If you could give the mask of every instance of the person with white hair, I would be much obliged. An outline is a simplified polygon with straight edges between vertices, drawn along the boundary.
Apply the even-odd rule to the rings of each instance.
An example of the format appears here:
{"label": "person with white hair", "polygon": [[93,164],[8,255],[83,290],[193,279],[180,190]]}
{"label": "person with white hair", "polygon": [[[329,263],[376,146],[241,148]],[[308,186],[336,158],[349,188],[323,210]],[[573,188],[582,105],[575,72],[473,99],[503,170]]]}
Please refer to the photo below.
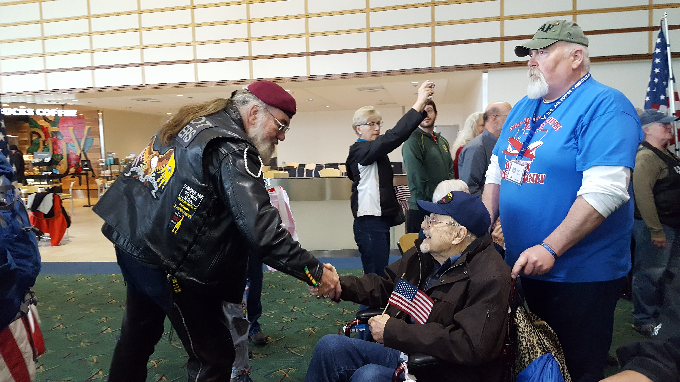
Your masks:
{"label": "person with white hair", "polygon": [[522,276],[521,282],[529,308],[553,328],[563,348],[567,367],[573,379],[579,382],[599,381],[602,377],[612,339],[615,308],[631,266],[630,251],[633,206],[629,194],[630,175],[635,163],[636,150],[643,137],[640,121],[633,105],[621,92],[597,82],[591,75],[587,38],[579,25],[572,21],[555,20],[543,23],[531,40],[516,46],[515,53],[520,57],[528,56],[529,82],[526,96],[514,105],[507,118],[493,153],[486,177],[483,198],[494,222],[500,212],[505,244],[505,261],[512,266],[512,277]]}

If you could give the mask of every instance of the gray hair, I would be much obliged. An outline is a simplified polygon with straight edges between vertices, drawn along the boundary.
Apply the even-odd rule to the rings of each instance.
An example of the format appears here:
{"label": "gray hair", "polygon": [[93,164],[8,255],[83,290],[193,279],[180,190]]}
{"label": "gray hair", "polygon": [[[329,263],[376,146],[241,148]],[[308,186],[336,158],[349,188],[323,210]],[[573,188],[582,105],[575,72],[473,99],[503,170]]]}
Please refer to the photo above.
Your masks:
{"label": "gray hair", "polygon": [[459,179],[449,179],[440,182],[435,189],[433,193],[432,200],[435,203],[443,198],[450,192],[457,191],[461,191],[469,193],[469,189],[467,184],[463,181]]}
{"label": "gray hair", "polygon": [[266,104],[246,89],[240,89],[233,93],[231,98],[233,102],[235,107],[239,109],[239,110],[244,107],[250,107],[254,105],[257,105],[266,109],[267,105]]}
{"label": "gray hair", "polygon": [[356,134],[356,127],[367,123],[370,118],[374,117],[378,117],[382,120],[381,114],[372,106],[365,106],[358,109],[354,114],[352,124],[352,129]]}
{"label": "gray hair", "polygon": [[585,71],[590,71],[590,66],[589,47],[577,43],[567,42],[561,41],[564,45],[565,58],[572,54],[575,50],[580,49],[583,51],[583,67]]}

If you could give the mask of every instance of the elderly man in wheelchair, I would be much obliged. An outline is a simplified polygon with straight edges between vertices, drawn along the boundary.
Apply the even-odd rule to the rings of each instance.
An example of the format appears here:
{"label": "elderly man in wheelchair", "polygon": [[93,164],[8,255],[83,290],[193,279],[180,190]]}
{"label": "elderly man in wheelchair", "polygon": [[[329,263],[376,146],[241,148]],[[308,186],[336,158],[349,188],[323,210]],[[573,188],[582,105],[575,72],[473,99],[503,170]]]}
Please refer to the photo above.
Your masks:
{"label": "elderly man in wheelchair", "polygon": [[416,376],[418,381],[501,381],[503,372],[502,354],[508,319],[508,298],[511,286],[510,270],[494,247],[488,231],[491,223],[487,210],[481,200],[463,192],[452,192],[436,203],[418,201],[419,207],[431,214],[421,223],[426,239],[419,239],[411,250],[407,251],[402,258],[387,267],[384,278],[371,273],[362,277],[340,276],[341,299],[375,307],[386,307],[382,314],[375,316],[368,321],[371,333],[376,343],[337,335],[324,335],[315,348],[305,381],[311,382],[334,381],[391,381],[394,371],[409,354],[421,353],[435,357],[439,362]]}

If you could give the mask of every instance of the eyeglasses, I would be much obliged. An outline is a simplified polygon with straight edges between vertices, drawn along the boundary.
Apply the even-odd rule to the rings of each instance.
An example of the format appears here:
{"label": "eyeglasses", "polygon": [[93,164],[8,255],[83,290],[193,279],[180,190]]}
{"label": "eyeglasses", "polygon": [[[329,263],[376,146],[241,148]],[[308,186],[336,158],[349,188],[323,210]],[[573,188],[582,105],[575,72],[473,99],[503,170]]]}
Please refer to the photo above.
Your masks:
{"label": "eyeglasses", "polygon": [[380,121],[376,122],[369,122],[361,124],[359,125],[361,126],[365,126],[363,125],[370,126],[371,128],[375,128],[376,126],[380,127],[383,126],[383,121]]}
{"label": "eyeglasses", "polygon": [[279,127],[279,132],[285,133],[290,130],[290,126],[283,123],[278,119],[270,112],[268,108],[265,107],[265,108],[272,117],[275,120]]}
{"label": "eyeglasses", "polygon": [[424,220],[426,225],[429,227],[440,224],[449,224],[452,226],[459,226],[460,224],[453,220],[447,221],[449,222],[444,222],[437,220],[435,214],[431,214],[427,216],[426,216]]}

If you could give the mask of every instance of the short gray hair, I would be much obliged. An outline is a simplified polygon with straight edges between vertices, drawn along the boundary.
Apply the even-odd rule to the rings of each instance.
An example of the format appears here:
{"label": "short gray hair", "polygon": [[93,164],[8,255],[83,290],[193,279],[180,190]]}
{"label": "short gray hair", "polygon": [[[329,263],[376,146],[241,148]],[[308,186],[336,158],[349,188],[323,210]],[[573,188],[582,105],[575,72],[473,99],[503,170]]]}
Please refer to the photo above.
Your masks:
{"label": "short gray hair", "polygon": [[459,179],[449,179],[440,182],[434,190],[432,198],[432,202],[436,202],[443,198],[450,192],[456,191],[460,191],[469,193],[469,189],[467,184],[463,181]]}
{"label": "short gray hair", "polygon": [[240,89],[233,93],[231,98],[234,104],[234,106],[240,109],[243,107],[249,107],[253,105],[257,105],[266,108],[267,106],[266,104],[249,91],[246,89]]}
{"label": "short gray hair", "polygon": [[562,41],[564,47],[565,57],[567,57],[573,53],[577,49],[581,49],[583,52],[583,68],[587,71],[591,70],[590,69],[589,47],[576,43]]}
{"label": "short gray hair", "polygon": [[356,127],[364,124],[368,122],[371,117],[378,117],[381,121],[383,116],[372,106],[365,106],[360,108],[354,113],[352,125],[352,129],[356,132]]}

